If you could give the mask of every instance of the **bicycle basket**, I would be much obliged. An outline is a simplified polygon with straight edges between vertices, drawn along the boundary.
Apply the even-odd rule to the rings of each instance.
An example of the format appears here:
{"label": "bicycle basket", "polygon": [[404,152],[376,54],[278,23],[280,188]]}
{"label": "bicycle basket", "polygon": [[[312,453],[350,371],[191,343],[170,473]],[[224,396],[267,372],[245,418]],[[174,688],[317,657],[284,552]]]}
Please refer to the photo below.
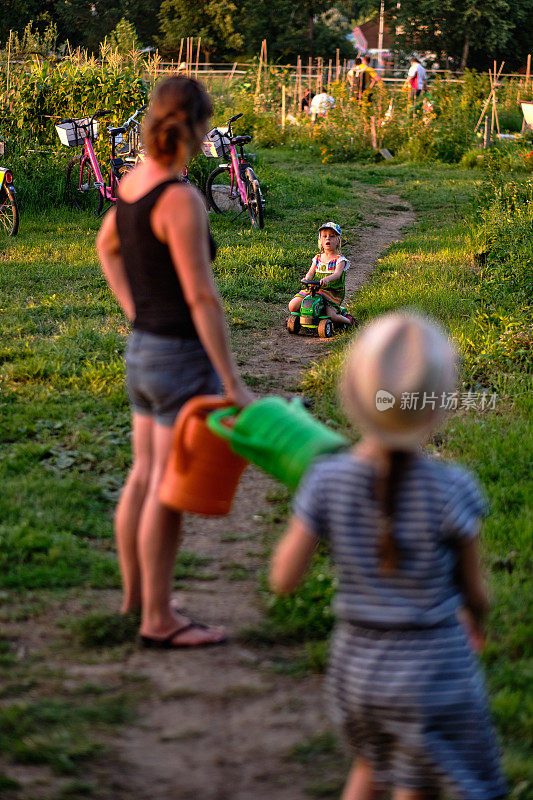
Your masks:
{"label": "bicycle basket", "polygon": [[[78,147],[88,135],[90,118],[81,118],[70,122],[62,122],[56,125],[55,127],[62,144],[71,147]],[[92,120],[92,138],[96,139],[98,132],[98,121]]]}
{"label": "bicycle basket", "polygon": [[207,133],[206,138],[202,143],[201,148],[205,156],[209,158],[226,158],[226,148],[229,147],[230,141],[227,135],[227,128],[219,128],[217,129],[213,129]]}

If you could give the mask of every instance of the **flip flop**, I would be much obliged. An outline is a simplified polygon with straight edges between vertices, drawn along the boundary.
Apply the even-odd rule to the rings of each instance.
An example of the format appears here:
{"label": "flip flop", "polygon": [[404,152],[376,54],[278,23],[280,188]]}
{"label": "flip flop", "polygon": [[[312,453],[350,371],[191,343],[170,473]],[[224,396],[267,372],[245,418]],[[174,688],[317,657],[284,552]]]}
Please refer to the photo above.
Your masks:
{"label": "flip flop", "polygon": [[223,644],[228,638],[224,636],[221,640],[200,642],[195,644],[181,644],[173,641],[175,637],[189,630],[197,629],[208,630],[210,626],[192,621],[187,624],[176,629],[166,637],[162,639],[158,639],[140,634],[139,639],[142,645],[147,648],[173,649],[180,648],[202,647]]}

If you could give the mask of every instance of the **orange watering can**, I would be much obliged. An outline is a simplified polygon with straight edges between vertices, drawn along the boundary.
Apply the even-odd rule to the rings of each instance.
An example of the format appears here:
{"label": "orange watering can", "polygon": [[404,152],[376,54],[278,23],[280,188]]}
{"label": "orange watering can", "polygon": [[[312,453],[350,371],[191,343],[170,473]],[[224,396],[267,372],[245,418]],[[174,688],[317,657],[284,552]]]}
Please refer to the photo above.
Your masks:
{"label": "orange watering can", "polygon": [[210,431],[206,424],[206,417],[212,411],[229,406],[229,402],[223,397],[206,395],[192,398],[182,407],[174,426],[172,449],[159,493],[159,498],[162,503],[176,510],[209,516],[222,516],[228,514],[242,473],[248,463],[244,458],[234,453],[227,442]]}

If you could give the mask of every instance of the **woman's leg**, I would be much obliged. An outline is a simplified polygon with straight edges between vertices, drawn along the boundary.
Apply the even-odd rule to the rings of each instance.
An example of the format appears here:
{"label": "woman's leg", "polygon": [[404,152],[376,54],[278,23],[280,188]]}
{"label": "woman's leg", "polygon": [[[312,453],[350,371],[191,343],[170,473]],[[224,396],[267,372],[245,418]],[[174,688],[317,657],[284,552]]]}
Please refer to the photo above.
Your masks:
{"label": "woman's leg", "polygon": [[[153,423],[152,457],[150,478],[139,521],[138,538],[140,568],[142,584],[142,616],[141,629],[142,635],[159,639],[165,638],[179,627],[189,625],[189,619],[173,612],[170,603],[170,596],[176,556],[180,541],[180,514],[161,503],[158,497],[159,488],[165,471],[172,440],[172,427]],[[175,643],[185,646],[220,641],[225,637],[224,628],[212,627],[191,627],[188,631],[175,637]]]}
{"label": "woman's leg", "polygon": [[141,605],[141,587],[138,554],[138,525],[150,478],[152,455],[153,420],[150,416],[134,413],[132,420],[132,439],[133,463],[120,497],[115,514],[115,534],[122,580],[123,592],[122,613],[138,610]]}
{"label": "woman's leg", "polygon": [[343,790],[341,800],[378,800],[384,792],[373,783],[373,770],[371,765],[368,761],[358,758],[353,765]]}

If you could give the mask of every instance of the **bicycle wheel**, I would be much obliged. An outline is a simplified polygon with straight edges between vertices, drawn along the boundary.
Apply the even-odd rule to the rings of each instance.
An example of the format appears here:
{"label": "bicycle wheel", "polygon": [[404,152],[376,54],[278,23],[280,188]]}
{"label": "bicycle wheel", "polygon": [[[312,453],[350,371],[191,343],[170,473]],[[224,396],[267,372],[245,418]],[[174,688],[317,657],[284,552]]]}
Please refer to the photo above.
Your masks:
{"label": "bicycle wheel", "polygon": [[232,181],[232,171],[230,165],[217,167],[209,176],[206,183],[206,195],[210,206],[216,213],[220,214],[240,212],[242,205],[237,185],[235,180]]}
{"label": "bicycle wheel", "polygon": [[247,201],[248,213],[253,227],[264,228],[263,207],[263,199],[259,183],[251,167],[246,167],[245,177],[247,192]]}
{"label": "bicycle wheel", "polygon": [[19,213],[15,194],[5,184],[0,190],[0,231],[10,236],[14,236],[17,234],[19,225]]}
{"label": "bicycle wheel", "polygon": [[80,175],[81,157],[76,155],[69,163],[66,168],[66,198],[69,205],[78,210],[89,210],[95,207],[99,210],[102,203],[102,196],[99,190],[95,185],[95,178],[91,163],[86,159],[83,163],[83,167]]}

